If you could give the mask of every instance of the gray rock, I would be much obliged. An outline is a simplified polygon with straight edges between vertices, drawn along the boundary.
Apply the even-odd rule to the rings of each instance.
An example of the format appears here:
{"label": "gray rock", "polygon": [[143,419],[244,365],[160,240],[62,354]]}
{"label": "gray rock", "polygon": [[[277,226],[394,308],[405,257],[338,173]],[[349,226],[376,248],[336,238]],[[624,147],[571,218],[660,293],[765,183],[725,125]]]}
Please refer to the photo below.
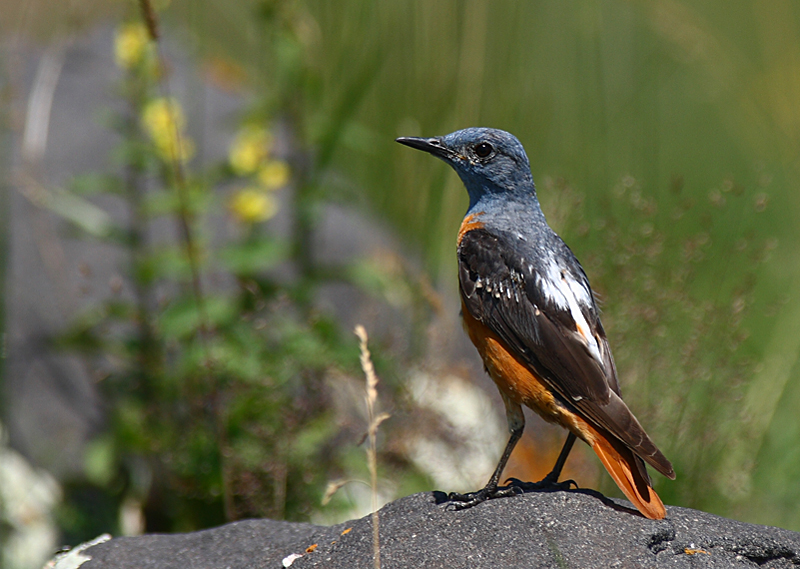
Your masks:
{"label": "gray rock", "polygon": [[[748,567],[779,568],[800,566],[800,534],[786,530],[738,522],[690,509],[669,506],[667,519],[655,522],[641,517],[628,502],[608,499],[593,491],[536,492],[487,502],[465,511],[454,511],[441,492],[415,494],[390,503],[380,510],[380,551],[382,568],[410,567],[483,568],[511,567],[574,568]],[[289,565],[292,554],[303,555],[291,561],[291,568],[373,568],[372,516],[329,527],[269,520],[241,521],[196,533],[115,538],[82,551],[92,560],[82,565],[82,569],[213,568],[279,568]]]}

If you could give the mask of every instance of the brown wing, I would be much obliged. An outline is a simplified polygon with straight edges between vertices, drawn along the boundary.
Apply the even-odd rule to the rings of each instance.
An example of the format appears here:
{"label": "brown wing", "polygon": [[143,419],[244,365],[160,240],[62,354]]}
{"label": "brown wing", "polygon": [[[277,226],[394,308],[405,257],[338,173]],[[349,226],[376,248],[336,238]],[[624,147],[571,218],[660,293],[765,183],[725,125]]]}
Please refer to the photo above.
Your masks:
{"label": "brown wing", "polygon": [[556,251],[560,277],[573,280],[572,285],[584,287],[589,299],[580,305],[580,315],[574,312],[576,304],[566,307],[556,295],[565,289],[556,289],[550,270],[526,243],[517,242],[483,228],[466,232],[458,246],[460,288],[465,307],[473,317],[491,329],[535,371],[560,398],[562,403],[592,424],[609,432],[664,475],[674,479],[673,467],[651,440],[620,396],[613,359],[585,276],[577,261],[560,241]]}

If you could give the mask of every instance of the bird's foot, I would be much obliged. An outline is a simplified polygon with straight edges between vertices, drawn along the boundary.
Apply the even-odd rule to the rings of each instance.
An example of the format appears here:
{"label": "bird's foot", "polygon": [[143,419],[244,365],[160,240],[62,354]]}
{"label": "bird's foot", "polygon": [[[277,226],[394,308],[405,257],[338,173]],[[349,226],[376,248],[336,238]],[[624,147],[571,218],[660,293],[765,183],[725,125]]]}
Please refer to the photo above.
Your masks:
{"label": "bird's foot", "polygon": [[449,500],[454,503],[453,505],[455,510],[461,510],[470,508],[487,500],[498,498],[507,497],[522,493],[524,491],[515,485],[511,485],[503,487],[499,487],[495,485],[487,485],[487,486],[475,492],[463,494],[452,492],[448,495]]}
{"label": "bird's foot", "polygon": [[559,482],[557,476],[552,476],[552,472],[539,482],[524,482],[515,478],[510,478],[506,481],[507,487],[519,489],[520,493],[524,492],[541,491],[563,491],[570,490],[573,486],[577,489],[578,485],[574,480],[570,479]]}

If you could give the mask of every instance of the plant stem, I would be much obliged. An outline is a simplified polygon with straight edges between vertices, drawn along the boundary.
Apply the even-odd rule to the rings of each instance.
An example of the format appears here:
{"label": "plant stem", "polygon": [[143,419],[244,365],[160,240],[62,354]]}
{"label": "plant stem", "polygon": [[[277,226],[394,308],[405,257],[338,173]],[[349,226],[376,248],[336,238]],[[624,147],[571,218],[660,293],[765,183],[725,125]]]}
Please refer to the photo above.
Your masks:
{"label": "plant stem", "polygon": [[378,380],[367,344],[368,338],[366,331],[363,326],[359,325],[354,330],[360,341],[361,356],[360,357],[361,365],[366,377],[366,401],[368,416],[368,430],[369,446],[367,452],[371,481],[372,520],[373,538],[373,560],[375,569],[380,569],[380,549],[377,476],[377,447],[376,442],[377,430],[381,422],[389,416],[382,414],[376,417],[374,408],[377,401],[377,386]]}
{"label": "plant stem", "polygon": [[[199,322],[197,332],[197,336],[204,359],[206,402],[204,406],[217,438],[224,512],[226,519],[230,520],[235,510],[229,482],[229,467],[226,456],[227,442],[227,425],[224,412],[221,406],[221,395],[213,373],[214,365],[209,346],[210,322],[208,315],[201,276],[197,244],[192,227],[193,216],[189,204],[188,187],[182,161],[184,154],[184,143],[178,122],[173,115],[171,122],[177,144],[171,146],[172,154],[168,164],[178,200],[178,226],[191,273],[191,286],[197,309]],[[141,13],[156,51],[160,71],[158,82],[159,87],[165,100],[170,101],[170,91],[163,58],[160,47],[157,16],[149,0],[140,0]],[[172,105],[168,105],[169,112],[175,113]]]}

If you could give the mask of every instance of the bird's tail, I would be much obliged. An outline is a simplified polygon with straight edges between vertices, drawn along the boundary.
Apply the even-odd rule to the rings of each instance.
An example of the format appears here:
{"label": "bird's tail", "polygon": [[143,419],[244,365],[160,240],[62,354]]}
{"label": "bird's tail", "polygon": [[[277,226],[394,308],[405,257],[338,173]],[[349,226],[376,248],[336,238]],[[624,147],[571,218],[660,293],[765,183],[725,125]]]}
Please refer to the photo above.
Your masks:
{"label": "bird's tail", "polygon": [[666,511],[662,501],[651,486],[644,461],[636,455],[623,443],[612,436],[601,432],[597,432],[592,448],[598,456],[607,470],[624,494],[637,508],[644,516],[650,519],[664,519]]}

